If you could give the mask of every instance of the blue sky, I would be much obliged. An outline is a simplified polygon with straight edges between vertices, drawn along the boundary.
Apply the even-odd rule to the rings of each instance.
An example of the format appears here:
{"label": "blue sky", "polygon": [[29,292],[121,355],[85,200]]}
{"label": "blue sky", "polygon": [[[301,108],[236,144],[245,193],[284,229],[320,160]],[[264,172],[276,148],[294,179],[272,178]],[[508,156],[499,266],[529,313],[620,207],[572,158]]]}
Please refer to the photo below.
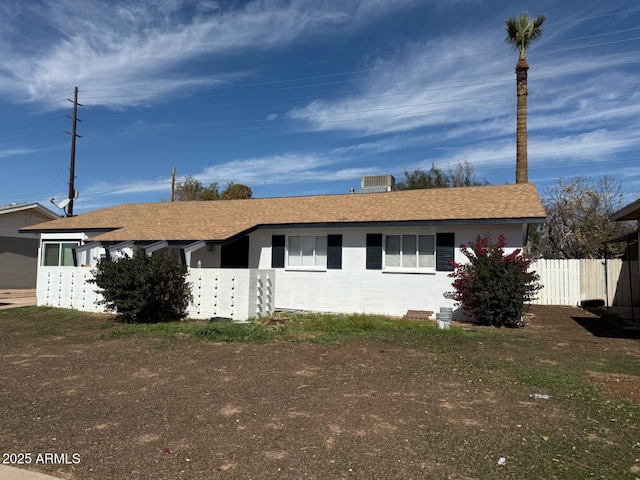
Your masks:
{"label": "blue sky", "polygon": [[127,0],[8,0],[0,3],[0,159],[3,175],[0,204],[38,201],[48,206],[50,196],[60,200],[68,195],[71,116],[74,86],[78,86],[80,103],[76,157],[76,213],[126,202],[152,202],[169,199],[172,167],[176,167],[179,180],[190,174],[205,183],[246,183],[257,197],[341,193],[359,187],[361,175],[392,174],[400,180],[405,170],[447,167],[468,160],[478,176],[494,184],[515,182],[515,66],[518,53],[505,43],[504,19],[524,11],[548,15],[543,37],[529,48],[529,179],[543,192],[560,177],[611,175],[621,180],[628,202],[640,197],[640,6],[636,0],[597,1],[409,0],[257,0],[253,1]]}

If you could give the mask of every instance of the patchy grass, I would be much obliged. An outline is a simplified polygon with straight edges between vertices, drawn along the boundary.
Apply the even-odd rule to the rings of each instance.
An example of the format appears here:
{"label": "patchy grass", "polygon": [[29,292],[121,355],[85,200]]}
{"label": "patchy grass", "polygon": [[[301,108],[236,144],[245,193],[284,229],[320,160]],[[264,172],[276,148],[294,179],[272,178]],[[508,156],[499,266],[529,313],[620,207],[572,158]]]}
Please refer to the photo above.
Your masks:
{"label": "patchy grass", "polygon": [[327,344],[347,342],[358,340],[374,340],[392,344],[418,347],[423,346],[438,350],[446,349],[458,343],[466,344],[466,340],[474,341],[502,337],[502,332],[495,330],[467,331],[459,326],[448,330],[439,330],[434,323],[414,321],[381,316],[357,314],[294,314],[274,319],[258,319],[245,323],[226,321],[216,321],[190,320],[152,324],[126,324],[119,322],[115,316],[107,314],[92,314],[75,310],[46,307],[22,307],[0,311],[0,323],[4,319],[19,318],[21,322],[8,322],[0,334],[17,338],[27,338],[50,336],[61,336],[70,340],[82,337],[86,339],[96,336],[103,339],[114,339],[136,335],[161,338],[165,340],[177,339],[184,340],[189,338],[228,343],[304,342],[316,344]]}
{"label": "patchy grass", "polygon": [[252,343],[277,342],[304,342],[316,344],[326,344],[350,342],[357,340],[374,340],[392,344],[417,347],[428,345],[439,350],[465,338],[481,338],[497,334],[488,330],[480,332],[468,332],[458,326],[446,331],[438,329],[433,323],[412,321],[381,316],[354,314],[350,315],[334,314],[305,314],[241,323],[226,321],[207,322],[190,320],[157,324],[126,324],[113,329],[109,336],[114,338],[138,334],[164,337],[192,338],[220,342],[247,342]]}
{"label": "patchy grass", "polygon": [[[111,316],[48,308],[26,307],[0,311],[0,342],[4,364],[0,376],[0,416],[5,419],[0,440],[5,449],[80,452],[83,462],[73,466],[39,466],[38,470],[67,478],[132,478],[132,464],[150,477],[206,479],[220,474],[232,478],[436,478],[469,479],[640,479],[640,344],[634,339],[595,337],[572,319],[586,315],[577,309],[537,308],[533,324],[525,329],[438,330],[433,324],[366,315],[297,315],[248,323],[190,321],[147,325],[124,325]],[[529,398],[532,393],[549,394],[549,400]]]}
{"label": "patchy grass", "polygon": [[26,306],[0,310],[0,342],[10,338],[13,341],[28,340],[39,337],[57,336],[68,337],[75,340],[80,337],[91,337],[97,334],[101,334],[106,330],[114,329],[117,325],[113,315],[88,313],[75,310],[47,307]]}

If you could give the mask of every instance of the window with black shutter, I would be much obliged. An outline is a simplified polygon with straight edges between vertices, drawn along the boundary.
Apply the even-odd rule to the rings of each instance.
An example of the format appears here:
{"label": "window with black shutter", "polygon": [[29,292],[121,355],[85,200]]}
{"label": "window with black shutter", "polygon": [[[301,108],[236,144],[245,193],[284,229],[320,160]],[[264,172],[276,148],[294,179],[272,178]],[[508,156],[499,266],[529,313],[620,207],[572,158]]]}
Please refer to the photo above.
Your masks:
{"label": "window with black shutter", "polygon": [[366,234],[366,269],[382,270],[382,254],[383,234]]}
{"label": "window with black shutter", "polygon": [[342,235],[339,234],[327,235],[327,269],[342,269]]}
{"label": "window with black shutter", "polygon": [[271,268],[284,268],[285,264],[285,235],[272,235]]}
{"label": "window with black shutter", "polygon": [[453,271],[454,267],[450,263],[454,261],[455,237],[455,233],[437,233],[436,238],[436,271]]}

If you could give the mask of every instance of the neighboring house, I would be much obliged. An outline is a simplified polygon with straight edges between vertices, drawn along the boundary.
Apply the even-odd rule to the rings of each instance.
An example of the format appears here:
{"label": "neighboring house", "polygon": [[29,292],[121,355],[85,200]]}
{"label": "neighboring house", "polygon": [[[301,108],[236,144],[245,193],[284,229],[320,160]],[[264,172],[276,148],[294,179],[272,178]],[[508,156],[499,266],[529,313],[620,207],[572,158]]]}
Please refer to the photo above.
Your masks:
{"label": "neighboring house", "polygon": [[59,216],[38,203],[22,203],[5,206],[0,206],[0,289],[32,289],[36,287],[37,260],[39,243],[37,234],[19,234],[19,228],[58,218]]}
{"label": "neighboring house", "polygon": [[[626,243],[626,250],[621,273],[619,278],[615,297],[613,301],[613,305],[632,307],[640,306],[640,269],[638,260],[640,256],[640,246],[638,230],[619,238],[607,240],[607,243]],[[625,206],[621,209],[611,215],[611,220],[616,221],[635,221],[640,229],[640,199]],[[635,312],[632,312],[635,317]]]}
{"label": "neighboring house", "polygon": [[443,295],[451,289],[451,261],[466,261],[458,246],[488,232],[495,238],[504,233],[509,249],[522,248],[526,243],[529,224],[545,221],[545,212],[534,184],[513,185],[257,199],[140,204],[126,204],[52,221],[23,230],[41,233],[38,303],[96,310],[93,288],[86,283],[98,258],[143,249],[148,255],[160,251],[174,252],[191,268],[189,280],[193,283],[195,300],[189,313],[192,318],[227,317],[238,319],[270,314],[274,308],[316,311],[376,313],[400,316],[410,310],[435,311],[454,302]]}

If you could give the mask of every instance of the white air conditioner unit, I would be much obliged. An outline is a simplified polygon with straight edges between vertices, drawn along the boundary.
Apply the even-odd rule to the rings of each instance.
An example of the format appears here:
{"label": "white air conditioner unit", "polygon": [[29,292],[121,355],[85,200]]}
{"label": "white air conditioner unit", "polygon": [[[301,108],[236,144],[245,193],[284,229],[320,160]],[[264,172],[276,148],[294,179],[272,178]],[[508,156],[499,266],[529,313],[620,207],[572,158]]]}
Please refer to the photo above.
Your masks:
{"label": "white air conditioner unit", "polygon": [[374,189],[378,191],[392,191],[395,187],[395,178],[391,175],[378,175],[374,176],[365,176],[361,177],[361,189]]}

